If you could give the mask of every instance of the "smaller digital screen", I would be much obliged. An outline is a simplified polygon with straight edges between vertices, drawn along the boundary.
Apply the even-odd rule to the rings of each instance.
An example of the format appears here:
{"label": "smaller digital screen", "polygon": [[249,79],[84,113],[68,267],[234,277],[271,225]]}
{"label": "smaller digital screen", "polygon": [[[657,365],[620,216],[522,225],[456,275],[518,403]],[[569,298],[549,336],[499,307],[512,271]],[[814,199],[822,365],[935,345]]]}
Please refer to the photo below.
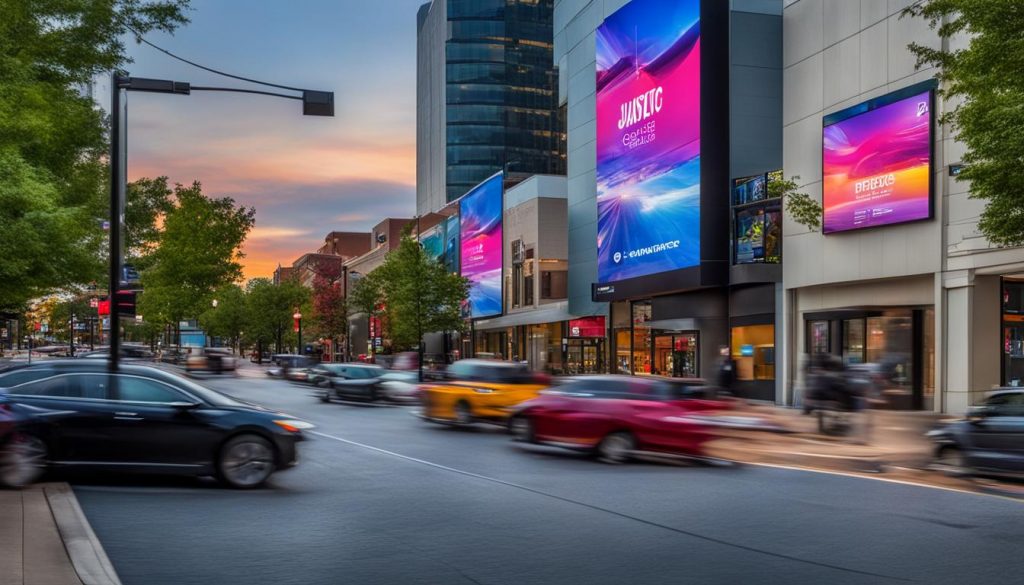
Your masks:
{"label": "smaller digital screen", "polygon": [[767,195],[766,175],[757,175],[757,176],[739,179],[734,182],[733,201],[734,205],[740,205],[760,201],[765,199]]}
{"label": "smaller digital screen", "polygon": [[444,254],[445,243],[444,239],[444,222],[423,232],[419,239],[421,245],[427,256],[434,260],[438,260],[442,258]]}
{"label": "smaller digital screen", "polygon": [[460,234],[460,219],[458,213],[448,217],[444,223],[443,248],[443,261],[446,267],[451,273],[459,273]]}
{"label": "smaller digital screen", "polygon": [[885,97],[863,104],[886,103],[823,126],[823,232],[832,233],[895,224],[929,218],[931,214],[931,95],[930,90],[888,103]]}

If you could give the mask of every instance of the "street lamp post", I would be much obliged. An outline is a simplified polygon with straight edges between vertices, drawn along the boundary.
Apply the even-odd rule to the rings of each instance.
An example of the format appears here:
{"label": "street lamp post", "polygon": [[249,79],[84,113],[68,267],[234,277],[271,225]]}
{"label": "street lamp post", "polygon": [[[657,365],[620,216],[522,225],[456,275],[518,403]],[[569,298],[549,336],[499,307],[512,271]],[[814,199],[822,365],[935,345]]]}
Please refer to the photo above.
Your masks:
{"label": "street lamp post", "polygon": [[74,332],[75,316],[72,311],[70,318],[69,348],[70,357],[74,357],[75,353],[74,340]]}
{"label": "street lamp post", "polygon": [[213,71],[219,74],[250,82],[291,91],[301,92],[301,96],[265,91],[222,87],[194,86],[187,82],[131,77],[123,72],[114,70],[111,75],[110,169],[109,274],[110,321],[111,325],[109,367],[111,371],[117,371],[120,350],[119,325],[120,312],[117,300],[122,274],[122,228],[125,204],[127,154],[126,149],[126,113],[123,107],[122,90],[184,95],[188,95],[193,91],[208,91],[246,93],[301,100],[303,105],[303,115],[334,117],[334,92],[316,91],[267,83]]}
{"label": "street lamp post", "polygon": [[297,333],[297,350],[300,355],[304,355],[302,344],[302,314],[298,310],[293,314],[293,318],[295,321],[295,329]]}

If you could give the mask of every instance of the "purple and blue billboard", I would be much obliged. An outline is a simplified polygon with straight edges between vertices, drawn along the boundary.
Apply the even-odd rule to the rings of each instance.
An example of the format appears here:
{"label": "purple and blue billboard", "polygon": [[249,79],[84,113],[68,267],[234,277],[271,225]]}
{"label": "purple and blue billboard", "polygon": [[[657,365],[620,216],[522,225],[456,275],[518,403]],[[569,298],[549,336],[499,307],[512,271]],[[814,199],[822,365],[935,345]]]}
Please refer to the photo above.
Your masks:
{"label": "purple and blue billboard", "polygon": [[865,104],[852,108],[854,115],[831,123],[827,119],[823,129],[823,230],[825,234],[863,228],[908,222],[931,217],[931,95],[930,90],[871,109]]}
{"label": "purple and blue billboard", "polygon": [[597,139],[598,281],[610,282],[696,266],[700,260],[700,0],[634,0],[606,19],[597,30]]}
{"label": "purple and blue billboard", "polygon": [[470,280],[469,302],[470,316],[475,319],[502,314],[502,274],[503,252],[502,216],[503,206],[503,174],[497,173],[472,189],[459,200],[460,264],[461,275]]}

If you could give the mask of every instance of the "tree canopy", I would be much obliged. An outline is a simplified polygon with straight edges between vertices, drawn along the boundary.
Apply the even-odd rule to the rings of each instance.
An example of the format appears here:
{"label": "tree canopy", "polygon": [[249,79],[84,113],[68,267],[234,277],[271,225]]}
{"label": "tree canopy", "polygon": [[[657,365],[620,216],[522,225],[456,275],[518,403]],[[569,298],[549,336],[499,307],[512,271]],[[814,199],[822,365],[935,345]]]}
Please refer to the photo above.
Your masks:
{"label": "tree canopy", "polygon": [[105,197],[107,176],[104,161],[107,151],[105,119],[86,90],[96,75],[123,66],[129,61],[122,38],[133,29],[140,35],[153,30],[170,32],[186,22],[187,0],[40,0],[0,2],[0,125],[0,252],[5,259],[0,268],[0,309],[19,309],[30,299],[49,292],[103,277],[102,220],[106,218]]}
{"label": "tree canopy", "polygon": [[1020,194],[1020,187],[1024,182],[1024,83],[1024,44],[1021,40],[1021,32],[1024,28],[1024,8],[1018,0],[929,0],[911,5],[903,15],[926,19],[944,41],[939,49],[913,44],[909,47],[917,56],[919,65],[933,65],[939,67],[940,92],[949,108],[940,119],[941,123],[950,125],[966,148],[962,161],[965,165],[957,179],[970,182],[970,196],[988,202],[978,224],[981,232],[992,242],[999,245],[1024,245],[1024,198]]}

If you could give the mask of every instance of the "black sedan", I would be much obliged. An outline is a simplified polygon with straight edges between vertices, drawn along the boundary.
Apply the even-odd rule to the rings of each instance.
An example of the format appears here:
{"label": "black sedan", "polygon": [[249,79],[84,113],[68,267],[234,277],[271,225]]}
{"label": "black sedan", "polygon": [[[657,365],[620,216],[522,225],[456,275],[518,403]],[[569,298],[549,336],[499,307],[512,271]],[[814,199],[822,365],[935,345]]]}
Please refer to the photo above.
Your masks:
{"label": "black sedan", "polygon": [[347,397],[375,401],[383,396],[381,385],[381,376],[387,371],[379,366],[361,363],[338,363],[336,364],[319,364],[309,370],[309,382],[322,389],[321,400],[326,402]]}
{"label": "black sedan", "polygon": [[1024,388],[1012,388],[991,392],[982,406],[972,407],[964,419],[955,421],[928,433],[935,445],[935,455],[939,468],[951,474],[960,475],[975,472],[982,474],[1014,476],[1024,478]]}
{"label": "black sedan", "polygon": [[303,430],[313,426],[278,412],[232,398],[155,367],[125,364],[115,373],[108,372],[106,362],[87,360],[43,362],[0,372],[0,384],[10,402],[33,409],[46,422],[27,436],[49,466],[180,474],[200,476],[212,475],[235,488],[252,488],[263,484],[275,470],[287,469],[296,463],[296,444],[303,439]]}

